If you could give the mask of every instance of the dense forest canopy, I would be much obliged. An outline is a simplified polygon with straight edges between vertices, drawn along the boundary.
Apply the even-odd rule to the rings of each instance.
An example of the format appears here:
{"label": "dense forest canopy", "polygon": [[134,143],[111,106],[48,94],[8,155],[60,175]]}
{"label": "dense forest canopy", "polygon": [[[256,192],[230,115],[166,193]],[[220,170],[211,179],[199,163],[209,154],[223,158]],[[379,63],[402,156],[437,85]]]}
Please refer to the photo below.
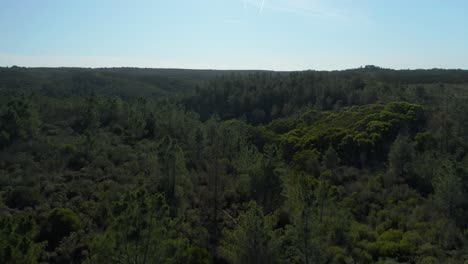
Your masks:
{"label": "dense forest canopy", "polygon": [[468,252],[468,70],[394,70],[367,66],[362,68],[340,71],[311,71],[293,72],[115,68],[0,68],[0,263],[328,263],[332,264],[365,263],[467,263]]}

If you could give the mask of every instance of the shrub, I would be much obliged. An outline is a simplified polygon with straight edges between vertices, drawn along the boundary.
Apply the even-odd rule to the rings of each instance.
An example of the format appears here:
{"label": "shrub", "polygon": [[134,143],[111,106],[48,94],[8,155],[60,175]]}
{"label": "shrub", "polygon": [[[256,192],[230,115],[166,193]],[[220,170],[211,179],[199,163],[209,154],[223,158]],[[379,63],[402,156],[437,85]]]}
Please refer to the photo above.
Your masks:
{"label": "shrub", "polygon": [[424,257],[417,262],[419,264],[438,264],[439,262],[436,257],[431,256],[428,256]]}

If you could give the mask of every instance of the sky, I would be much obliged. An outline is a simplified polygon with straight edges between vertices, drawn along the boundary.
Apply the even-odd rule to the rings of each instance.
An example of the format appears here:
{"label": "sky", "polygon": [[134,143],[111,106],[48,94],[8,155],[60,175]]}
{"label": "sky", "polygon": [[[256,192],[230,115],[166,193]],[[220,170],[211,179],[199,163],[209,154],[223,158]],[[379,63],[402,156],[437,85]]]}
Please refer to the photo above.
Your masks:
{"label": "sky", "polygon": [[370,65],[399,69],[430,68],[455,68],[468,69],[468,1],[462,0],[250,0],[0,0],[0,66],[57,67],[122,67],[217,69],[313,70],[338,70]]}

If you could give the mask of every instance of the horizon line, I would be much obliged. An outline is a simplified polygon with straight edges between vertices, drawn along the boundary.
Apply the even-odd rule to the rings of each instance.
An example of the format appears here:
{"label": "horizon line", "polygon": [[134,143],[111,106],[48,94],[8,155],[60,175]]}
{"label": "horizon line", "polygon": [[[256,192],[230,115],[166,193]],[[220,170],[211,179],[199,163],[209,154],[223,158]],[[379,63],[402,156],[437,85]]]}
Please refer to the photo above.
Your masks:
{"label": "horizon line", "polygon": [[331,70],[323,69],[312,69],[286,70],[258,69],[253,68],[249,69],[223,68],[202,68],[164,67],[146,67],[124,66],[112,66],[100,67],[78,66],[31,66],[9,65],[5,66],[0,64],[0,68],[11,68],[34,69],[88,69],[92,70],[107,69],[133,69],[156,70],[177,70],[200,71],[247,71],[270,72],[291,72],[314,71],[329,72],[368,69],[388,70],[401,71],[433,70],[461,71],[468,71],[468,69],[460,68],[440,68],[436,67],[426,68],[391,68],[383,67],[375,65],[367,65],[351,68],[335,69]]}

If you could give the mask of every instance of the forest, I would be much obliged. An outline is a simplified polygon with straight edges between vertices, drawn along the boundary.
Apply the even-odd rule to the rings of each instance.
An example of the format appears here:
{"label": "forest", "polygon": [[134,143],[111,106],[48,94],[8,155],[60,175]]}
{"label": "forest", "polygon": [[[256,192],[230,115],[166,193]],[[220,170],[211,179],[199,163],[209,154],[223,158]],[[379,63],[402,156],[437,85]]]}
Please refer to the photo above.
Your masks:
{"label": "forest", "polygon": [[0,68],[0,263],[195,263],[259,264],[264,263],[350,264],[372,263],[468,264],[468,70],[392,70],[371,65],[351,70],[286,72],[119,68],[27,68],[14,66]]}

